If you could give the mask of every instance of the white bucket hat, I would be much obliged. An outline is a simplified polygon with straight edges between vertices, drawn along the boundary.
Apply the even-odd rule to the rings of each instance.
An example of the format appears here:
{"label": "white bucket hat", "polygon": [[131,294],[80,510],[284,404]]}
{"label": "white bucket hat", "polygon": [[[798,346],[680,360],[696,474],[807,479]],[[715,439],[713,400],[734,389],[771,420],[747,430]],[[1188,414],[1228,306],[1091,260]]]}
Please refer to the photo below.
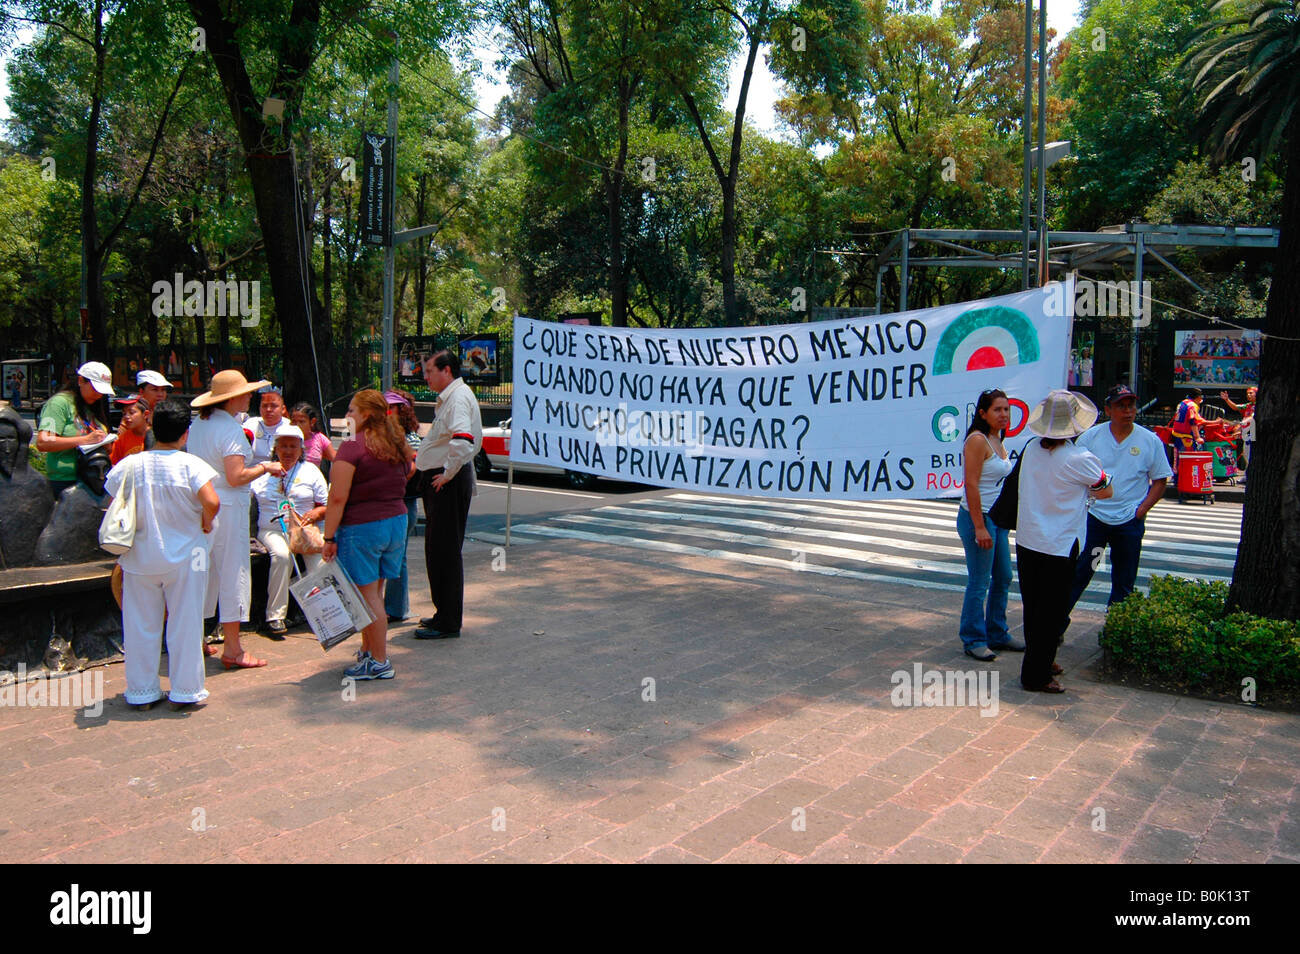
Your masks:
{"label": "white bucket hat", "polygon": [[1065,389],[1058,389],[1050,392],[1029,414],[1026,425],[1030,431],[1042,437],[1053,439],[1065,439],[1072,438],[1088,430],[1096,421],[1099,412],[1089,399],[1082,395]]}
{"label": "white bucket hat", "polygon": [[84,364],[78,368],[77,374],[90,382],[98,393],[102,395],[111,396],[115,394],[112,382],[112,375],[110,370],[105,364],[91,361]]}
{"label": "white bucket hat", "polygon": [[288,437],[295,438],[300,441],[304,441],[304,435],[300,428],[295,425],[288,425],[277,428],[275,435],[275,441]]}

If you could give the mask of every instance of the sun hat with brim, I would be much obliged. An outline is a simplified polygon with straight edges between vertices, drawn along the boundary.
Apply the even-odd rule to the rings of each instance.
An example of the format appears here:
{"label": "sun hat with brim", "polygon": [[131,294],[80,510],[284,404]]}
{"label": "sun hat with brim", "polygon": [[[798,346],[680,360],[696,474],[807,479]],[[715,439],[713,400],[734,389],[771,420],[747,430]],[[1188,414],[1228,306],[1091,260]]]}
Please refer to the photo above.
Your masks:
{"label": "sun hat with brim", "polygon": [[1098,409],[1085,396],[1063,389],[1051,391],[1029,414],[1026,425],[1030,431],[1042,437],[1053,439],[1064,439],[1073,438],[1087,430],[1097,421]]}
{"label": "sun hat with brim", "polygon": [[255,382],[248,382],[241,372],[232,369],[218,372],[211,378],[211,389],[190,401],[193,408],[200,408],[219,404],[242,395],[251,393],[270,384],[266,379]]}
{"label": "sun hat with brim", "polygon": [[77,374],[91,383],[100,395],[111,396],[115,394],[112,382],[112,375],[110,370],[105,364],[98,362],[87,362],[78,368]]}
{"label": "sun hat with brim", "polygon": [[282,438],[289,437],[295,438],[300,441],[304,440],[304,436],[300,428],[295,425],[289,425],[278,428],[275,433],[274,437],[277,442]]}

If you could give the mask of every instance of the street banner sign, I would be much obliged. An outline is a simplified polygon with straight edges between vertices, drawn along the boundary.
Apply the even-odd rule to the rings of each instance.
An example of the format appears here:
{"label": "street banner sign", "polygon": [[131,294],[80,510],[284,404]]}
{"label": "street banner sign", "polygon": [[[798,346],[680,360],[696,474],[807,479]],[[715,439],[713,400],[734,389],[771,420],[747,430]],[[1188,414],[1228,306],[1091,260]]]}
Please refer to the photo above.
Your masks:
{"label": "street banner sign", "polygon": [[960,495],[963,486],[962,443],[976,403],[983,390],[999,387],[1008,394],[1012,409],[1007,445],[1016,455],[1030,435],[1024,428],[1029,409],[1066,381],[1073,279],[1001,297],[900,313],[778,326],[668,330],[570,326],[517,317],[514,323],[512,458],[605,477],[660,486],[740,495],[816,499],[930,498]]}
{"label": "street banner sign", "polygon": [[394,138],[388,136],[366,133],[363,137],[363,168],[360,212],[363,243],[391,248],[393,242],[393,219],[395,166],[394,159]]}

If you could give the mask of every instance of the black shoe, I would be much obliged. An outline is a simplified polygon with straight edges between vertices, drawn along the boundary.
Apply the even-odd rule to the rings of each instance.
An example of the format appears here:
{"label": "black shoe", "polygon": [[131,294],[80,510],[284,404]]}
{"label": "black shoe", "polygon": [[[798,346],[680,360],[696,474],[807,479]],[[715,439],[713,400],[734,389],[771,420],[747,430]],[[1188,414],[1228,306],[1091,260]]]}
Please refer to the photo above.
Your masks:
{"label": "black shoe", "polygon": [[286,623],[282,620],[272,620],[267,622],[266,627],[267,633],[274,638],[283,639],[287,631]]}
{"label": "black shoe", "polygon": [[442,639],[457,638],[461,635],[459,631],[448,632],[426,627],[423,625],[415,631],[414,636],[417,639]]}
{"label": "black shoe", "polygon": [[393,625],[402,623],[406,621],[408,617],[404,616],[396,616],[388,613],[387,618],[388,624]]}
{"label": "black shoe", "polygon": [[436,619],[433,617],[419,618],[419,629],[437,629]]}

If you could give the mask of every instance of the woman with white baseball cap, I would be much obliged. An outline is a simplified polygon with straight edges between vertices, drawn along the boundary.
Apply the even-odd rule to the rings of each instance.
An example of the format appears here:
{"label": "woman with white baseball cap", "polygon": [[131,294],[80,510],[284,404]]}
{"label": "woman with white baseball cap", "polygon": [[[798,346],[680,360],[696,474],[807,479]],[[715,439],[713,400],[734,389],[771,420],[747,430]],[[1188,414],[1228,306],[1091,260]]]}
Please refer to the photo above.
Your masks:
{"label": "woman with white baseball cap", "polygon": [[46,454],[46,476],[56,497],[66,488],[75,484],[77,455],[79,447],[101,443],[107,438],[109,432],[107,398],[114,395],[111,370],[101,362],[87,362],[77,370],[77,387],[55,393],[42,408],[38,420],[37,449]]}
{"label": "woman with white baseball cap", "polygon": [[257,668],[267,664],[243,650],[240,640],[240,623],[250,621],[251,583],[248,516],[251,507],[249,484],[266,473],[279,477],[285,473],[278,460],[252,465],[251,445],[235,415],[248,410],[251,393],[270,383],[266,381],[248,382],[238,370],[223,370],[213,375],[210,389],[190,402],[200,413],[189,432],[187,451],[208,463],[218,474],[213,482],[222,506],[213,532],[204,613],[206,619],[218,611],[224,638],[223,665],[227,668]]}
{"label": "woman with white baseball cap", "polygon": [[1082,541],[1086,539],[1086,516],[1089,499],[1105,499],[1111,496],[1110,478],[1095,455],[1073,444],[1073,439],[1091,427],[1098,415],[1097,409],[1085,396],[1064,389],[1054,390],[1028,414],[1027,427],[1041,439],[1030,441],[1022,452],[1018,490],[1016,539],[1017,570],[1023,607],[1025,652],[1020,683],[1026,690],[1059,693],[1065,691],[1053,677],[1061,671],[1055,662],[1058,640],[1067,623],[1068,600]]}

